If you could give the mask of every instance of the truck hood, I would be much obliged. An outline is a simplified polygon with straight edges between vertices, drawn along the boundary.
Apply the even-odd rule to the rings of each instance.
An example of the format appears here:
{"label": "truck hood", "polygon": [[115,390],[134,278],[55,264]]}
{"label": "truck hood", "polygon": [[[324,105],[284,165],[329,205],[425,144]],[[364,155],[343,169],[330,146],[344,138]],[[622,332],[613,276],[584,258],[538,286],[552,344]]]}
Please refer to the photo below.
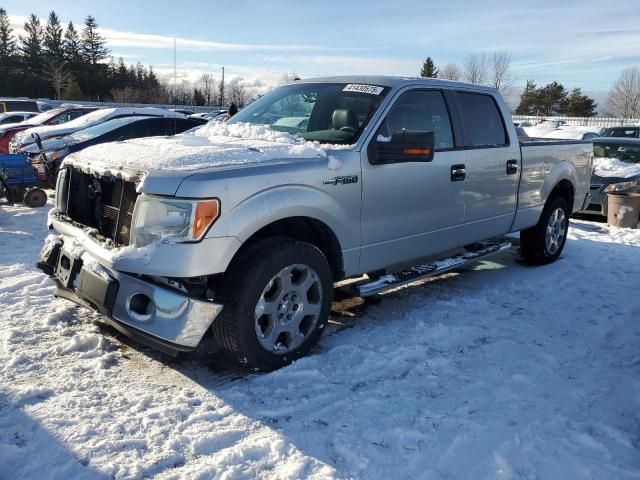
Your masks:
{"label": "truck hood", "polygon": [[351,146],[327,145],[306,141],[292,135],[275,131],[263,125],[237,124],[230,125],[217,122],[210,123],[188,133],[167,137],[153,137],[95,145],[68,156],[64,163],[97,173],[134,178],[140,182],[138,190],[146,193],[174,195],[182,181],[186,178],[197,173],[226,169],[232,169],[291,160],[301,161],[324,158],[331,160],[330,151],[350,149]]}

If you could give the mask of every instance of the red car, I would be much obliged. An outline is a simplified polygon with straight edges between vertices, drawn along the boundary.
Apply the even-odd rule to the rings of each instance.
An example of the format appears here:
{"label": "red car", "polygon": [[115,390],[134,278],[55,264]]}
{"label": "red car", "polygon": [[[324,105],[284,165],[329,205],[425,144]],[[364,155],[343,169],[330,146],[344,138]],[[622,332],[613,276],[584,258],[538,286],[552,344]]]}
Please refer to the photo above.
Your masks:
{"label": "red car", "polygon": [[96,107],[73,106],[65,106],[49,110],[23,122],[10,124],[0,125],[0,153],[9,153],[9,143],[15,134],[26,129],[43,125],[55,125],[64,123],[96,110]]}

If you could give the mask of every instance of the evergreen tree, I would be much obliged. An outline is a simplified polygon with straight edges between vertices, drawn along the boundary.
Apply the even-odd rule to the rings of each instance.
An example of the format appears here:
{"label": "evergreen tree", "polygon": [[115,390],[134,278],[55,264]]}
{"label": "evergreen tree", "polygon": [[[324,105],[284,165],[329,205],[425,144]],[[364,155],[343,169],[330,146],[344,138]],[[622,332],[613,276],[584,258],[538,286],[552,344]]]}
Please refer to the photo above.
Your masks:
{"label": "evergreen tree", "polygon": [[431,57],[427,57],[423,63],[420,73],[420,77],[433,78],[437,78],[438,74],[438,70],[435,65]]}
{"label": "evergreen tree", "polygon": [[74,78],[69,84],[69,86],[64,90],[63,97],[64,99],[73,100],[83,100],[83,95],[77,81]]}
{"label": "evergreen tree", "polygon": [[580,88],[574,88],[568,96],[566,100],[566,105],[563,113],[568,116],[575,117],[591,117],[596,115],[597,111],[597,104],[593,99],[582,93]]}
{"label": "evergreen tree", "polygon": [[106,42],[102,35],[97,31],[98,25],[94,17],[90,15],[88,15],[85,20],[84,27],[82,33],[82,41],[81,46],[83,55],[85,59],[90,65],[94,66],[109,56],[109,50],[105,47]]}
{"label": "evergreen tree", "polygon": [[147,77],[148,86],[151,88],[156,88],[160,86],[159,82],[154,72],[152,67],[150,65]]}
{"label": "evergreen tree", "polygon": [[537,89],[535,84],[532,80],[527,80],[526,86],[520,98],[519,104],[515,111],[516,114],[521,115],[537,115],[537,107],[536,103],[537,99]]}
{"label": "evergreen tree", "polygon": [[41,23],[39,19],[35,14],[31,14],[27,21],[24,25],[24,29],[26,34],[24,37],[20,37],[21,44],[19,48],[21,54],[26,68],[31,72],[35,72],[39,71],[42,59],[43,31]]}
{"label": "evergreen tree", "polygon": [[194,89],[193,100],[193,104],[196,106],[201,106],[205,105],[206,101],[206,100],[203,93],[197,88]]}
{"label": "evergreen tree", "polygon": [[538,112],[543,115],[555,115],[563,113],[566,107],[566,101],[568,93],[562,85],[555,81],[539,89],[536,96],[536,104]]}
{"label": "evergreen tree", "polygon": [[44,33],[44,53],[51,59],[61,62],[64,56],[63,41],[63,29],[59,19],[55,12],[51,11],[49,15],[47,24]]}
{"label": "evergreen tree", "polygon": [[135,72],[135,83],[138,88],[142,88],[145,86],[146,80],[146,71],[144,67],[141,62],[136,63]]}
{"label": "evergreen tree", "polygon": [[80,64],[82,60],[82,53],[80,37],[73,23],[74,22],[69,22],[68,26],[64,35],[63,46],[63,51],[66,62],[73,66],[76,66]]}
{"label": "evergreen tree", "polygon": [[16,42],[8,15],[4,8],[0,8],[0,61],[3,65],[8,58],[12,57],[17,53],[16,48]]}

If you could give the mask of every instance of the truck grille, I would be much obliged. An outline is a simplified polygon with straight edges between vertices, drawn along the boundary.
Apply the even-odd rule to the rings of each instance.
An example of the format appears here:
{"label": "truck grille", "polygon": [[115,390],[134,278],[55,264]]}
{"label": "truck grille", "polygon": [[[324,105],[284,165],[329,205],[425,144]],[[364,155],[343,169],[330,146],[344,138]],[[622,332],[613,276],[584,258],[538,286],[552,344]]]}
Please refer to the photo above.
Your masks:
{"label": "truck grille", "polygon": [[97,177],[69,167],[60,181],[66,182],[66,187],[57,191],[66,193],[66,214],[71,220],[84,226],[97,229],[99,237],[112,240],[116,245],[128,245],[134,208],[137,195],[135,183],[112,177]]}

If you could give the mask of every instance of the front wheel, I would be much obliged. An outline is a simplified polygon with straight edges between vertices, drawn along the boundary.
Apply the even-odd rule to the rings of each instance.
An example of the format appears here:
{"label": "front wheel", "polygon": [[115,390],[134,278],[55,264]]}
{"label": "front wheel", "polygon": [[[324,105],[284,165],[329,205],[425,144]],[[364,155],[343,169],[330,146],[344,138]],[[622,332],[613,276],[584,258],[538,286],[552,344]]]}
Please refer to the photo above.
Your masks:
{"label": "front wheel", "polygon": [[213,330],[217,342],[228,355],[250,369],[267,371],[279,368],[306,354],[319,338],[329,317],[333,293],[332,273],[325,257],[319,249],[310,244],[288,239],[266,239],[250,247],[233,262],[224,278],[223,301],[224,307],[220,316],[214,321]]}
{"label": "front wheel", "polygon": [[553,262],[560,256],[565,245],[568,233],[570,211],[566,200],[560,197],[555,197],[544,208],[537,225],[531,228],[521,231],[520,236],[520,242],[521,254],[530,264],[545,264]]}

